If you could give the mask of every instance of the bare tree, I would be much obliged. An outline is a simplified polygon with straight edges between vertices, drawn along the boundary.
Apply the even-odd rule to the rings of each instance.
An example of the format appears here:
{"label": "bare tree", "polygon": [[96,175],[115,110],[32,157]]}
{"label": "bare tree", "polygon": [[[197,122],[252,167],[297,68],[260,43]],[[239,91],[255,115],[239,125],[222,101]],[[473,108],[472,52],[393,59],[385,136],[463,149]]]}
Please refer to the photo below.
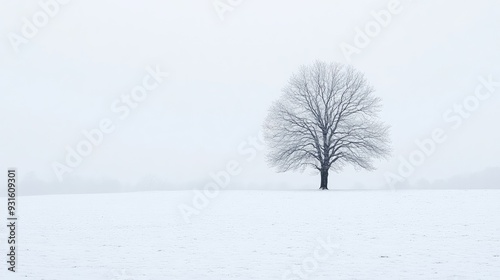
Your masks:
{"label": "bare tree", "polygon": [[328,175],[330,170],[341,171],[345,165],[352,165],[357,168],[373,170],[373,159],[386,157],[389,153],[389,146],[388,127],[379,120],[378,115],[381,105],[381,99],[373,95],[374,89],[368,84],[364,75],[349,66],[317,62],[310,66],[303,66],[297,74],[293,75],[288,84],[284,89],[281,98],[272,105],[265,124],[265,137],[270,149],[268,157],[270,164],[281,172],[296,170],[302,171],[307,167],[311,167],[319,171],[321,178],[320,189],[328,189]]}

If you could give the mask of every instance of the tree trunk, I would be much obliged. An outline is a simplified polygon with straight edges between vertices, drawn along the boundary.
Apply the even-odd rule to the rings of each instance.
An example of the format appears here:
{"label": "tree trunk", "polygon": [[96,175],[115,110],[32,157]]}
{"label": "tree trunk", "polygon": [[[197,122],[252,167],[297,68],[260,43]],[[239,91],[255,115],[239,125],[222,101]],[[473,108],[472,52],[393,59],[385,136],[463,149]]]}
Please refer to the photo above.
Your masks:
{"label": "tree trunk", "polygon": [[328,170],[321,170],[320,175],[321,173],[321,179],[320,190],[328,190]]}

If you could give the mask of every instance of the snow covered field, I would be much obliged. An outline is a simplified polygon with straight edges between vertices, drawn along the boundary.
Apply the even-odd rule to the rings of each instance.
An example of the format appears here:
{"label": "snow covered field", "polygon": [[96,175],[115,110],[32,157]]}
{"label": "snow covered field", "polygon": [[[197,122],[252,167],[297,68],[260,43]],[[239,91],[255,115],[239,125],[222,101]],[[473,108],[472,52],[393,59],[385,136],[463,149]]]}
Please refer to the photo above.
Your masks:
{"label": "snow covered field", "polygon": [[[19,203],[19,266],[15,278],[2,260],[0,279],[163,279],[199,279],[208,280],[243,279],[318,279],[500,279],[500,190],[475,190],[471,191],[245,191],[226,191],[210,201],[210,206],[186,224],[178,209],[179,203],[190,203],[193,193],[188,191],[85,195],[65,195],[21,197]],[[0,228],[2,254],[5,261],[6,226]]]}

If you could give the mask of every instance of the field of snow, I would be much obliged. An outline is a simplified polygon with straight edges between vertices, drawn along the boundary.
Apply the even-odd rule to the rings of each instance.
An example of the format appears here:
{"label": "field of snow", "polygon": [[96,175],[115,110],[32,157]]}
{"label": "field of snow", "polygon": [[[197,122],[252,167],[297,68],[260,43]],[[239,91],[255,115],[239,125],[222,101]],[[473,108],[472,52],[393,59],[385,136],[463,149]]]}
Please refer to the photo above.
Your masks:
{"label": "field of snow", "polygon": [[[8,271],[4,260],[0,266],[0,279],[83,279],[88,280],[111,279],[135,280],[150,279],[222,280],[227,279],[419,279],[500,279],[500,190],[475,190],[468,191],[226,191],[211,200],[209,206],[192,219],[191,223],[185,222],[178,208],[180,203],[190,204],[194,192],[186,191],[84,195],[64,195],[21,197],[19,203],[19,232],[18,271],[15,275]],[[2,254],[5,261],[7,228],[3,225],[0,229]],[[4,210],[1,219],[5,221]]]}

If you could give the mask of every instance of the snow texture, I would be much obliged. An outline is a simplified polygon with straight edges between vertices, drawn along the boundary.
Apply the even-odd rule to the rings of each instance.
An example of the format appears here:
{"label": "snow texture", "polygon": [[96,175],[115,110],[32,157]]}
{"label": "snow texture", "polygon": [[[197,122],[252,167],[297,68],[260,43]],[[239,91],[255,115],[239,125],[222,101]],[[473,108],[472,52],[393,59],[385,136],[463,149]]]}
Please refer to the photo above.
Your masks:
{"label": "snow texture", "polygon": [[[35,196],[19,198],[18,273],[8,272],[6,262],[2,261],[0,279],[83,279],[87,280],[110,279],[188,279],[218,280],[229,279],[301,279],[299,273],[306,279],[457,279],[500,279],[500,190],[448,191],[224,191],[210,201],[208,207],[192,218],[190,223],[185,222],[178,208],[181,203],[190,204],[193,197],[192,191],[174,191],[118,194]],[[1,226],[2,253],[6,247],[7,227]],[[327,242],[336,245],[325,249]],[[316,258],[319,251],[322,259]]]}

